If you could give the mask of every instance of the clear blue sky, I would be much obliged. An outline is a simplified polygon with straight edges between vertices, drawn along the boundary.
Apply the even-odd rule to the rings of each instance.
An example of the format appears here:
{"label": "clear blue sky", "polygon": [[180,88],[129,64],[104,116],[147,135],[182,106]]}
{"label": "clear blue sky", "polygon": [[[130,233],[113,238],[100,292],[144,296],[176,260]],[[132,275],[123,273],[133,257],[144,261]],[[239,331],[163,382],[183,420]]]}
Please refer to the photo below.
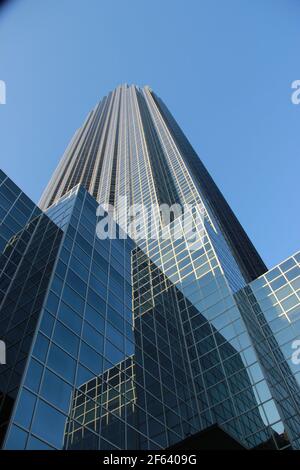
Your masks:
{"label": "clear blue sky", "polygon": [[300,2],[295,0],[22,0],[13,0],[0,10],[0,79],[5,80],[7,88],[7,105],[0,105],[0,166],[33,200],[37,201],[75,130],[81,125],[87,113],[104,94],[121,83],[149,84],[165,101],[218,184],[267,264],[271,267],[300,248],[299,181],[300,166],[299,151],[300,106],[291,104],[291,82],[300,78],[299,46],[300,42]]}

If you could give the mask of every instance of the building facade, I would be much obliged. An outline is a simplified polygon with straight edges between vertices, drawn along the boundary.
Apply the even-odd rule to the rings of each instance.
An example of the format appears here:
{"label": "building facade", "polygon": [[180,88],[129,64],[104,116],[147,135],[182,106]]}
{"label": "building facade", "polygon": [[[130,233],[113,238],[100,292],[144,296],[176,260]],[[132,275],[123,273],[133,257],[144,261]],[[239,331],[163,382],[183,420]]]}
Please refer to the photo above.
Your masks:
{"label": "building facade", "polygon": [[[296,254],[272,270],[268,270],[214,182],[165,105],[150,89],[124,85],[117,88],[99,103],[73,138],[37,206],[2,172],[0,180],[0,244],[0,330],[7,347],[7,365],[0,365],[0,425],[2,447],[8,449],[163,449],[178,445],[187,438],[216,427],[245,448],[300,448],[300,366],[297,362],[297,341],[300,336],[300,255]],[[193,222],[193,237],[184,224],[184,213],[175,211],[183,207]],[[128,224],[128,211],[138,208],[138,224]],[[170,220],[163,217],[162,206],[173,207]],[[99,232],[99,227],[111,224],[115,231]],[[154,213],[155,237],[148,222]]]}

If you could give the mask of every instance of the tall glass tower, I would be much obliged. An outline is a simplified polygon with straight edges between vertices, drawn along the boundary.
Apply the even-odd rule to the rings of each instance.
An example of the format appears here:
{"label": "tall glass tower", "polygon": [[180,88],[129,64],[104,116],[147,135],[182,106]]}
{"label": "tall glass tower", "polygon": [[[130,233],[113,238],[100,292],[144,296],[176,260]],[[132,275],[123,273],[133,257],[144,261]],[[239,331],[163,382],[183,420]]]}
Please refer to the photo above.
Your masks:
{"label": "tall glass tower", "polygon": [[147,207],[156,204],[201,204],[215,228],[221,232],[246,281],[251,281],[268,270],[221,193],[187,139],[163,102],[147,87],[142,88],[124,85],[117,88],[101,101],[88,116],[84,124],[75,134],[60,163],[53,175],[40,201],[40,207],[44,210],[77,184],[81,183],[99,203],[107,203],[118,205],[119,197],[126,195],[131,203],[140,203]]}
{"label": "tall glass tower", "polygon": [[[0,174],[0,331],[7,348],[7,363],[0,365],[0,438],[4,449],[126,449],[207,448],[300,448],[300,356],[296,349],[300,331],[300,252],[268,271],[228,204],[165,105],[149,88],[123,85],[114,90],[98,104],[72,139],[37,206],[4,174]],[[145,228],[143,237],[128,224],[128,214],[133,206],[138,207],[139,226]],[[195,239],[185,230],[183,214],[176,210],[184,207],[194,222]],[[115,228],[114,236],[99,236],[99,225],[109,220]],[[166,221],[161,207],[173,207],[172,216]],[[148,222],[154,213],[155,237]]]}

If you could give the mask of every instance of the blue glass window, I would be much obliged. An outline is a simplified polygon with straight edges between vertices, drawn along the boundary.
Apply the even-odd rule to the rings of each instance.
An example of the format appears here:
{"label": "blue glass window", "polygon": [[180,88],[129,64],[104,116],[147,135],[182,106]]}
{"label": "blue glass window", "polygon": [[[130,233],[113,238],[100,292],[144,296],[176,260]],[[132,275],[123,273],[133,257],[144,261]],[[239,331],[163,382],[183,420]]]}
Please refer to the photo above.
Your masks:
{"label": "blue glass window", "polygon": [[67,275],[66,282],[78,293],[82,296],[85,297],[86,291],[86,283],[70,269]]}
{"label": "blue glass window", "polygon": [[95,328],[101,332],[104,332],[105,323],[104,319],[100,314],[100,313],[87,304],[86,306],[85,319],[92,324]]}
{"label": "blue glass window", "polygon": [[58,317],[59,319],[76,333],[79,334],[81,330],[82,320],[82,318],[78,315],[68,306],[63,302],[61,302],[59,310]]}
{"label": "blue glass window", "polygon": [[123,360],[125,357],[124,352],[122,352],[119,350],[112,344],[108,341],[106,342],[105,351],[105,356],[111,363],[115,365],[116,364]]}
{"label": "blue glass window", "polygon": [[68,286],[66,284],[63,291],[63,295],[62,299],[68,304],[76,311],[81,314],[82,314],[84,306],[84,300],[72,289]]}
{"label": "blue glass window", "polygon": [[48,370],[46,370],[41,389],[41,395],[51,403],[66,412],[68,412],[69,408],[70,400],[72,389],[70,386],[55,374]]}
{"label": "blue glass window", "polygon": [[15,418],[16,423],[21,425],[26,428],[29,428],[31,421],[34,408],[36,400],[36,396],[28,391],[27,390],[23,390],[20,397],[18,404],[16,413]]}
{"label": "blue glass window", "polygon": [[53,337],[54,341],[66,350],[71,354],[75,356],[77,355],[79,342],[79,338],[61,323],[57,321],[55,328]]}
{"label": "blue glass window", "polygon": [[87,382],[95,377],[94,373],[90,371],[81,365],[79,363],[78,369],[76,381],[76,387],[80,387],[83,384]]}
{"label": "blue glass window", "polygon": [[55,447],[57,448],[61,448],[63,440],[65,424],[66,417],[62,413],[55,409],[51,406],[40,400],[38,403],[36,411],[32,428],[32,432],[43,439],[44,439]]}
{"label": "blue glass window", "polygon": [[57,265],[56,272],[57,274],[63,278],[64,278],[66,272],[67,266],[61,261],[59,261]]}
{"label": "blue glass window", "polygon": [[10,450],[21,450],[25,449],[26,442],[28,434],[17,426],[13,425],[9,434],[8,439],[6,443],[5,449]]}
{"label": "blue glass window", "polygon": [[84,266],[77,258],[73,257],[72,258],[70,261],[70,267],[82,278],[87,282],[88,278],[88,270]]}
{"label": "blue glass window", "polygon": [[93,307],[98,310],[103,311],[105,310],[105,301],[91,289],[89,289],[88,294],[88,298],[87,300],[89,304]]}
{"label": "blue glass window", "polygon": [[86,343],[82,342],[80,350],[80,362],[87,367],[97,375],[101,373],[102,371],[103,359],[96,351],[89,347]]}
{"label": "blue glass window", "polygon": [[285,285],[286,281],[283,276],[280,277],[271,282],[271,286],[273,290],[274,290],[278,289],[284,285]]}
{"label": "blue glass window", "polygon": [[89,345],[94,347],[98,352],[102,353],[103,351],[103,335],[100,334],[96,332],[94,328],[93,328],[87,323],[85,323],[83,330],[83,338]]}
{"label": "blue glass window", "polygon": [[119,331],[109,324],[107,324],[106,337],[114,344],[120,349],[123,349],[124,347],[124,337]]}
{"label": "blue glass window", "polygon": [[28,443],[26,449],[29,450],[51,450],[54,448],[50,446],[38,439],[33,436],[30,436],[28,440]]}
{"label": "blue glass window", "polygon": [[63,285],[63,281],[57,276],[54,276],[51,287],[54,292],[58,295],[60,295],[62,290]]}
{"label": "blue glass window", "polygon": [[300,275],[300,268],[299,266],[295,266],[294,268],[287,272],[285,274],[288,280],[290,280],[290,281],[294,279],[298,276]]}
{"label": "blue glass window", "polygon": [[59,301],[59,299],[54,293],[50,292],[47,301],[46,308],[52,313],[56,313]]}
{"label": "blue glass window", "polygon": [[284,272],[291,268],[296,264],[294,259],[292,258],[290,258],[281,264],[280,265],[281,270]]}
{"label": "blue glass window", "polygon": [[75,373],[76,363],[74,359],[72,358],[58,347],[52,344],[49,355],[48,364],[53,370],[57,372],[63,377],[73,383]]}
{"label": "blue glass window", "polygon": [[110,322],[116,327],[120,330],[123,331],[124,327],[124,320],[122,316],[118,314],[118,312],[109,306],[108,307],[107,318],[109,322]]}
{"label": "blue glass window", "polygon": [[54,323],[54,318],[49,312],[45,311],[44,311],[41,324],[40,330],[48,336],[50,337],[51,336]]}
{"label": "blue glass window", "polygon": [[36,360],[32,359],[30,362],[27,373],[25,383],[26,386],[32,390],[36,392],[38,391],[42,374],[43,370],[43,366],[38,362]]}
{"label": "blue glass window", "polygon": [[36,340],[33,352],[33,355],[42,361],[45,361],[48,349],[49,344],[49,340],[43,335],[40,333],[39,333]]}

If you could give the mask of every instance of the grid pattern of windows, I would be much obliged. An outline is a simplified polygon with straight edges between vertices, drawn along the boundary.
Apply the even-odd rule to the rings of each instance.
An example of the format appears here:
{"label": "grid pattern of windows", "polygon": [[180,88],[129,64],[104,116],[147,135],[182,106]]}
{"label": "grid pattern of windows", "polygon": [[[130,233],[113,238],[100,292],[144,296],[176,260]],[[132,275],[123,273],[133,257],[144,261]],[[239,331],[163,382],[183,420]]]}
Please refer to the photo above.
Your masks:
{"label": "grid pattern of windows", "polygon": [[[300,447],[300,366],[293,360],[294,342],[300,340],[300,253],[296,254],[268,272],[264,264],[222,195],[163,102],[149,88],[123,85],[110,92],[91,112],[72,140],[39,202],[45,214],[31,202],[4,173],[0,173],[0,331],[7,344],[8,364],[0,369],[0,435],[6,449],[159,449],[171,446],[187,436],[216,424],[248,448],[259,446],[283,449]],[[189,205],[192,218],[200,217],[204,223],[196,226],[196,242],[192,243],[184,229],[184,218],[176,214],[168,224],[163,221],[158,206],[163,203]],[[118,239],[119,230],[128,230],[119,203],[124,195],[128,204],[142,204],[140,223],[149,230],[141,240],[135,232],[132,239]],[[100,240],[96,233],[98,203],[114,203],[116,207],[117,239]],[[152,237],[148,224],[149,212],[155,208],[156,237]]]}
{"label": "grid pattern of windows", "polygon": [[272,388],[272,392],[277,401],[282,416],[286,424],[286,430],[294,446],[299,448],[300,404],[300,371],[298,361],[293,361],[294,341],[300,340],[300,253],[295,254],[253,282],[238,294],[238,301],[259,356],[266,376]]}
{"label": "grid pattern of windows", "polygon": [[209,209],[217,220],[218,224],[237,260],[241,270],[247,281],[253,280],[267,270],[267,269],[229,205],[190,143],[164,103],[155,93],[151,91],[151,96],[168,127],[173,139],[184,158],[193,179],[203,199],[209,207]]}
{"label": "grid pattern of windows", "polygon": [[6,447],[18,448],[25,434],[24,448],[59,448],[63,446],[65,428],[73,390],[109,369],[133,352],[132,328],[130,255],[133,244],[130,240],[100,241],[95,234],[97,202],[82,189],[78,188],[49,210],[49,217],[64,230],[64,234],[34,340],[32,352],[28,359],[22,385],[19,390],[18,400],[7,436]]}
{"label": "grid pattern of windows", "polygon": [[[196,405],[199,411],[199,429],[203,429],[215,423],[219,424],[230,434],[241,441],[247,447],[255,447],[267,442],[270,446],[289,447],[284,425],[263,373],[258,357],[237,304],[221,271],[212,271],[203,276],[196,283],[193,279],[184,289],[193,303],[181,293],[180,285],[173,286],[168,279],[144,254],[139,252],[143,262],[133,280],[136,284],[135,311],[144,317],[148,312],[152,313],[157,298],[161,297],[161,292],[175,289],[180,321],[180,327],[183,332],[187,356],[191,369],[191,380],[196,396]],[[150,332],[146,330],[146,337]]]}
{"label": "grid pattern of windows", "polygon": [[10,419],[15,400],[17,396],[22,377],[37,325],[53,267],[57,254],[62,235],[62,231],[45,215],[41,214],[29,222],[25,228],[12,237],[6,245],[0,259],[0,323],[1,339],[5,341],[8,361],[6,365],[1,365],[0,372],[0,442],[2,441]]}
{"label": "grid pattern of windows", "polygon": [[27,222],[41,213],[41,211],[17,186],[17,185],[0,170],[0,252],[3,251],[7,243],[13,235],[21,230]]}
{"label": "grid pattern of windows", "polygon": [[[291,364],[291,356],[284,331],[292,338],[296,338],[299,303],[299,253],[247,286],[225,240],[207,216],[203,247],[191,251],[186,239],[155,240],[138,246],[130,239],[98,239],[95,228],[100,219],[96,216],[97,202],[82,186],[76,185],[44,213],[40,213],[9,239],[1,258],[0,290],[2,305],[0,320],[6,335],[9,363],[0,378],[2,386],[2,433],[5,437],[4,449],[159,449],[171,446],[192,434],[216,424],[247,447],[265,446],[281,448],[299,448],[300,411],[299,379]],[[154,180],[149,179],[148,196],[153,197]],[[279,329],[278,319],[289,326]],[[180,219],[171,222],[169,229],[180,223]],[[123,136],[119,146],[127,146]],[[136,193],[142,201],[146,194]],[[138,162],[141,155],[137,150],[135,155]],[[116,159],[115,168],[120,165],[121,159]],[[119,188],[119,178],[113,183]],[[136,113],[134,106],[129,112]]]}
{"label": "grid pattern of windows", "polygon": [[44,193],[40,202],[41,209],[46,209],[77,184],[81,184],[101,203],[114,203],[117,207],[120,196],[127,196],[129,204],[140,203],[149,208],[152,204],[171,203],[189,204],[201,206],[208,223],[217,232],[220,243],[227,252],[225,259],[229,264],[229,269],[223,269],[230,282],[235,283],[230,265],[235,264],[235,273],[240,272],[240,276],[248,283],[267,269],[221,193],[165,105],[148,87],[140,88],[136,86],[123,85],[118,87],[102,100],[88,116],[83,126],[76,133]]}

